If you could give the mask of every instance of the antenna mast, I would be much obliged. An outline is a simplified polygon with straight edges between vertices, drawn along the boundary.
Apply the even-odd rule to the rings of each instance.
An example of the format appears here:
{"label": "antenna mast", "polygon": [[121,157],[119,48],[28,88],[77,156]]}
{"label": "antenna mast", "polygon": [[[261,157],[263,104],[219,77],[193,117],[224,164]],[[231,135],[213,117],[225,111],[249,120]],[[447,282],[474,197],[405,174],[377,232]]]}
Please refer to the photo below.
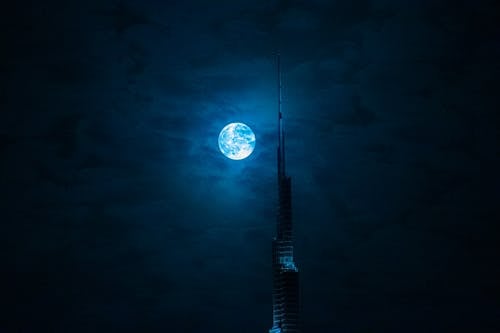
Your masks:
{"label": "antenna mast", "polygon": [[281,69],[281,63],[280,56],[278,53],[277,58],[277,73],[278,95],[278,177],[281,178],[285,176],[285,156],[284,137],[284,133],[282,111],[282,92]]}

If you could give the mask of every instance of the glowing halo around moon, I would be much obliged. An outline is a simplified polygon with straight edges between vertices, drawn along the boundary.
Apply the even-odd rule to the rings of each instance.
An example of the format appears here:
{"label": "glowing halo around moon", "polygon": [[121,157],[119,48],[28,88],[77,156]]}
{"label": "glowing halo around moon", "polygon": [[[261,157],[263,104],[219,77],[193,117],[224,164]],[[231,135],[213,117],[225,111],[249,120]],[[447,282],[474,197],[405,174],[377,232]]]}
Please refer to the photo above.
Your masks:
{"label": "glowing halo around moon", "polygon": [[243,123],[231,123],[225,126],[221,131],[218,138],[218,143],[220,151],[228,158],[234,160],[241,160],[247,158],[253,151],[255,147],[255,141],[256,143],[255,135],[249,126]]}

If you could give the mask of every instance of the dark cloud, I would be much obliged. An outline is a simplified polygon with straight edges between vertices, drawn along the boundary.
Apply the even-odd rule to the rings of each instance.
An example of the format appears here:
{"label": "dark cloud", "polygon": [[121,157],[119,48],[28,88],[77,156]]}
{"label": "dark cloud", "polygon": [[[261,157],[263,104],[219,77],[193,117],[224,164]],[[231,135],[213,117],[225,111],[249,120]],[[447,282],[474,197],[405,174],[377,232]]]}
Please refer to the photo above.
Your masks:
{"label": "dark cloud", "polygon": [[169,29],[168,25],[159,23],[152,19],[138,6],[125,1],[120,0],[114,5],[113,5],[108,9],[95,9],[91,11],[92,14],[105,17],[111,23],[114,30],[115,34],[120,35],[124,34],[129,30],[138,26],[148,26],[159,30],[164,33],[168,33]]}
{"label": "dark cloud", "polygon": [[[0,242],[5,259],[2,265],[2,305],[9,310],[0,315],[0,331],[107,332],[199,332],[266,331],[271,323],[271,240],[275,229],[276,187],[276,100],[275,53],[283,54],[283,103],[288,171],[292,178],[297,261],[301,270],[304,331],[375,332],[459,331],[484,332],[499,331],[496,251],[498,240],[498,131],[496,117],[498,69],[498,11],[493,1],[466,2],[427,1],[416,3],[360,0],[348,1],[302,1],[136,2],[132,1],[20,3],[5,11],[0,32],[5,47],[0,56],[0,189]],[[218,152],[217,137],[222,126],[233,121],[246,122],[258,137],[255,151],[247,160],[231,161]]]}

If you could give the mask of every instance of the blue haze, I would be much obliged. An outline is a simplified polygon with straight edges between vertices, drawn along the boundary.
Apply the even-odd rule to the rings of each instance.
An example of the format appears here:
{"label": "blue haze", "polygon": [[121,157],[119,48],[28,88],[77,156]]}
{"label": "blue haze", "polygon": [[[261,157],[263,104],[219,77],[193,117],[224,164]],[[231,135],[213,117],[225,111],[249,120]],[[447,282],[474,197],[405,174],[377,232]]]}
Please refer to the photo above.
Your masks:
{"label": "blue haze", "polygon": [[[472,2],[363,0],[343,1],[86,1],[17,2],[2,11],[0,67],[0,242],[1,246],[0,332],[266,332],[271,323],[271,239],[274,234],[276,199],[276,87],[274,53],[279,50],[283,59],[284,105],[288,172],[292,177],[297,262],[301,272],[304,332],[499,332],[500,326],[498,243],[499,156],[498,89],[500,49],[499,12],[493,1]],[[254,153],[243,161],[231,161],[218,152],[217,139],[221,127],[236,120],[248,124],[259,138]]]}

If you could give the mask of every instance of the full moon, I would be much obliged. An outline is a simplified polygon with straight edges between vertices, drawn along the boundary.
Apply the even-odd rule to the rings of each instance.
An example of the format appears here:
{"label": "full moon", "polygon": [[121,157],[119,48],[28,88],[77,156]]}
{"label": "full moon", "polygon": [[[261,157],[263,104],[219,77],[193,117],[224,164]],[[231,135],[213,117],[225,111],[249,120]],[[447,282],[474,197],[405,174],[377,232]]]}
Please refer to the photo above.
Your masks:
{"label": "full moon", "polygon": [[256,143],[255,135],[249,126],[243,123],[230,123],[222,129],[219,135],[218,142],[220,151],[227,157],[233,160],[239,160],[247,158],[253,151],[255,147],[255,141]]}

